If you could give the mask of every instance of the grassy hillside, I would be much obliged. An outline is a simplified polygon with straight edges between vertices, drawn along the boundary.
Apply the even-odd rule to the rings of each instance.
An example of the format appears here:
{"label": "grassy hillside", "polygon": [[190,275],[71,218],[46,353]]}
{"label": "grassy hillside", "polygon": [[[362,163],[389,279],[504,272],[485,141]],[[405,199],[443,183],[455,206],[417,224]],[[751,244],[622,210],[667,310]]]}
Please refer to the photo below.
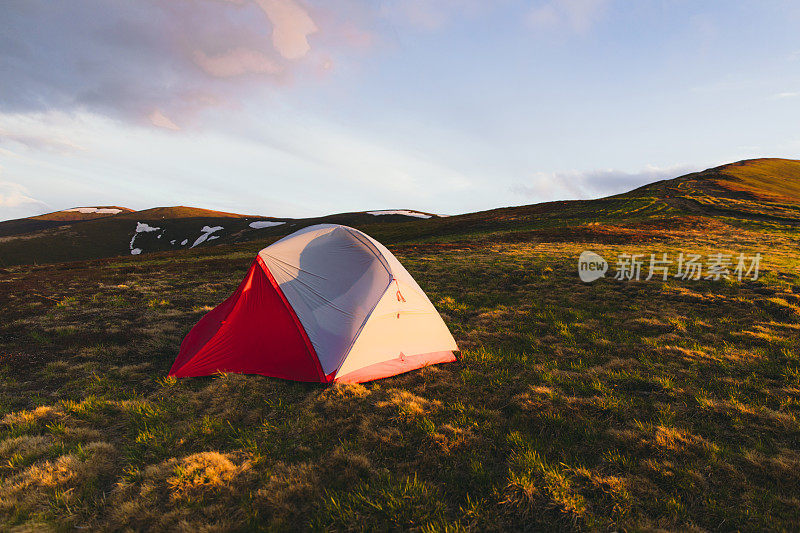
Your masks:
{"label": "grassy hillside", "polygon": [[[93,206],[91,207],[78,207],[30,217],[29,220],[51,221],[64,222],[73,222],[100,218],[134,212],[132,209],[118,206]],[[5,225],[4,221],[0,225]]]}
{"label": "grassy hillside", "polygon": [[[239,215],[231,217],[182,217],[166,220],[158,213],[143,217],[122,215],[64,225],[19,235],[0,237],[0,267],[28,263],[42,264],[131,254],[131,241],[136,247],[160,250],[180,248],[180,242],[185,241],[184,247],[191,246],[202,233],[202,227],[223,226],[235,231],[247,228],[247,220]],[[158,230],[136,233],[138,221]]]}
{"label": "grassy hillside", "polygon": [[119,215],[117,218],[132,220],[146,220],[153,221],[161,219],[210,218],[222,219],[227,218],[261,218],[256,215],[246,215],[185,206],[174,206],[172,207],[159,207],[138,211],[133,211]]}
{"label": "grassy hillside", "polygon": [[[721,220],[738,226],[776,231],[792,231],[800,225],[800,200],[787,196],[793,191],[800,191],[800,161],[780,159],[759,159],[735,163],[644,186],[628,193],[595,200],[560,201],[498,209],[429,220],[412,220],[398,224],[370,227],[369,231],[384,240],[393,243],[478,241],[485,242],[525,241],[530,242],[556,242],[575,241],[626,242],[637,239],[661,239],[694,225],[701,226]],[[747,193],[733,189],[747,186],[751,190]]]}
{"label": "grassy hillside", "polygon": [[6,237],[15,235],[26,234],[50,228],[71,224],[77,222],[102,218],[133,211],[127,208],[116,206],[96,206],[87,208],[75,208],[19,219],[0,221],[0,237]]}
{"label": "grassy hillside", "polygon": [[[0,222],[0,267],[22,264],[44,264],[125,255],[153,252],[263,239],[278,235],[285,235],[310,224],[335,223],[361,227],[370,227],[374,225],[391,225],[400,222],[422,220],[416,217],[399,214],[387,214],[375,215],[368,212],[345,213],[304,219],[279,218],[237,214],[182,206],[133,211],[126,209],[120,214],[95,216],[71,212],[62,212],[30,218]],[[251,227],[250,223],[265,223],[281,224],[273,227]]]}
{"label": "grassy hillside", "polygon": [[723,177],[717,181],[718,185],[731,190],[747,192],[760,199],[800,203],[800,162],[795,160],[781,159],[759,159],[739,162],[722,167],[719,172]]}
{"label": "grassy hillside", "polygon": [[[625,196],[589,202],[561,202],[447,218],[371,225],[367,232],[386,241],[437,306],[462,349],[460,361],[366,384],[326,387],[255,376],[228,375],[176,380],[165,377],[182,339],[194,323],[235,289],[257,250],[279,237],[270,233],[234,244],[58,265],[7,267],[0,275],[0,529],[20,528],[250,531],[284,529],[415,530],[797,530],[800,517],[800,233],[791,219],[739,209],[717,214],[720,204],[691,210],[672,200],[677,189],[688,204],[709,193],[696,177]],[[764,254],[759,280],[722,280],[578,281],[576,260],[583,249],[592,249],[612,262],[620,253]]]}
{"label": "grassy hillside", "polygon": [[[325,223],[345,224],[364,230],[389,243],[456,242],[463,240],[548,242],[600,240],[604,242],[622,242],[647,235],[656,240],[663,234],[695,223],[697,217],[719,219],[749,227],[794,228],[800,226],[800,161],[781,159],[758,159],[735,163],[651,184],[624,194],[596,200],[564,201],[497,209],[448,217],[420,218],[402,215],[374,215],[367,212],[346,213],[306,219],[280,219],[220,212],[182,206],[123,213],[116,216],[25,232],[2,233],[9,222],[0,223],[0,267],[32,263],[41,264],[130,254],[135,247],[145,253],[191,247],[203,234],[203,228],[220,228],[197,245],[204,246],[254,241],[261,242],[290,233],[310,224]],[[261,228],[249,227],[255,221],[284,222],[280,226]],[[136,234],[137,221],[159,229]],[[52,221],[35,221],[40,224],[56,224]]]}
{"label": "grassy hillside", "polygon": [[756,221],[770,222],[800,226],[800,161],[783,159],[753,159],[718,167],[645,186],[618,197],[622,198],[645,197],[654,198],[674,208],[693,213],[737,218]]}

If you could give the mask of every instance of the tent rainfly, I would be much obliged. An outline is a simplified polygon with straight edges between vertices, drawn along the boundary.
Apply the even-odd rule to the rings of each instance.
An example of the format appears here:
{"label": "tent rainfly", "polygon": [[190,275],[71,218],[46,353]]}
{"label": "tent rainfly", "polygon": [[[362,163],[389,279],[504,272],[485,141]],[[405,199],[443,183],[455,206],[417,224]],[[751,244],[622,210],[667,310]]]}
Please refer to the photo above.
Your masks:
{"label": "tent rainfly", "polygon": [[228,299],[204,316],[185,338],[169,375],[178,377],[201,376],[221,372],[257,374],[307,382],[363,382],[394,375],[432,364],[454,361],[457,346],[445,323],[418,284],[388,249],[361,231],[343,225],[321,224],[304,228],[261,250],[238,288]]}

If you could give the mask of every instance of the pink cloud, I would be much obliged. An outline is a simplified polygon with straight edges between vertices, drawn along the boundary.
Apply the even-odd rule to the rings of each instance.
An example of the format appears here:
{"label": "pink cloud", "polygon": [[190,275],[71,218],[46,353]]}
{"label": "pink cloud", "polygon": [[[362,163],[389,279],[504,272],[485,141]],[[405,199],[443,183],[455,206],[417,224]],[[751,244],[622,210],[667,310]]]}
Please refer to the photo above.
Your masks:
{"label": "pink cloud", "polygon": [[[286,86],[288,81],[305,76],[322,79],[336,67],[349,64],[347,53],[372,45],[378,9],[362,0],[343,0],[328,3],[315,0],[205,0],[128,2],[119,6],[86,0],[76,0],[74,4],[23,3],[9,8],[10,24],[26,25],[28,20],[41,21],[31,27],[30,40],[48,44],[40,47],[7,46],[0,55],[12,64],[29,65],[24,69],[17,69],[12,76],[0,77],[0,89],[8,110],[22,112],[86,110],[139,124],[153,124],[161,128],[186,130],[202,123],[202,113],[210,107],[227,106],[232,110],[265,87]],[[59,42],[59,58],[46,51]]]}
{"label": "pink cloud", "polygon": [[278,64],[265,54],[257,50],[239,47],[220,54],[208,55],[201,50],[195,50],[193,54],[193,61],[207,73],[215,77],[226,78],[251,73],[276,74],[283,70],[282,66]]}
{"label": "pink cloud", "polygon": [[318,32],[318,28],[310,16],[307,10],[293,0],[255,0],[266,15],[272,25],[272,42],[274,47],[284,58],[292,60],[304,57],[311,48],[308,42],[308,35]]}
{"label": "pink cloud", "polygon": [[180,127],[173,122],[170,118],[163,114],[164,113],[157,109],[151,113],[148,117],[151,123],[155,126],[166,129],[176,131],[180,130]]}

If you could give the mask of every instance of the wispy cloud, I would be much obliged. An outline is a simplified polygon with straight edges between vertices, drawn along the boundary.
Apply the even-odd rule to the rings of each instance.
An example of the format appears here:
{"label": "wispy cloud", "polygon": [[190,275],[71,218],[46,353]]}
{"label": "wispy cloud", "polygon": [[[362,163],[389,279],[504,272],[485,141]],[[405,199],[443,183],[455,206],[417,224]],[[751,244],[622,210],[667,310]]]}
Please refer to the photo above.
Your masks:
{"label": "wispy cloud", "polygon": [[180,130],[180,127],[175,124],[170,118],[163,114],[160,110],[156,109],[148,117],[151,123],[155,126],[165,129],[176,131]]}
{"label": "wispy cloud", "polygon": [[793,92],[781,92],[774,95],[773,96],[774,99],[779,99],[794,98],[800,96],[800,91],[795,91]]}
{"label": "wispy cloud", "polygon": [[20,184],[11,181],[5,180],[0,177],[0,220],[4,220],[29,216],[46,212],[49,209],[47,204],[32,197],[26,187]]}
{"label": "wispy cloud", "polygon": [[556,29],[567,28],[577,32],[585,32],[601,19],[609,4],[609,0],[549,0],[535,2],[529,11],[527,17],[528,24],[537,29]]}
{"label": "wispy cloud", "polygon": [[193,57],[195,63],[212,76],[222,78],[234,77],[249,73],[260,74],[278,74],[285,68],[261,51],[245,48],[235,48],[219,54],[209,55],[201,50],[195,50]]}
{"label": "wispy cloud", "polygon": [[567,199],[583,199],[600,197],[621,193],[654,181],[672,178],[698,170],[694,167],[678,166],[664,168],[649,166],[637,172],[627,172],[610,169],[604,170],[575,171],[569,172],[538,172],[524,182],[515,184],[510,188],[511,192],[534,201],[545,201]]}
{"label": "wispy cloud", "polygon": [[83,151],[85,148],[65,137],[50,133],[44,132],[31,132],[21,131],[13,132],[0,129],[0,145],[18,145],[37,150],[53,151],[62,154],[70,154],[77,151]]}

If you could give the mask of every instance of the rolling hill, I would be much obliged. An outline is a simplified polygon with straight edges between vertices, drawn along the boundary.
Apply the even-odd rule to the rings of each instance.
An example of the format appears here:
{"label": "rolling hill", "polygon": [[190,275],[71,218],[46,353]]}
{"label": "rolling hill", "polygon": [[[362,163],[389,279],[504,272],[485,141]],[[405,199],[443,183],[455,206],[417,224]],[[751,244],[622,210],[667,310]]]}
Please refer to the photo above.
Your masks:
{"label": "rolling hill", "polygon": [[[456,247],[477,242],[590,242],[623,243],[644,238],[658,240],[689,228],[717,227],[721,221],[734,226],[748,226],[790,229],[800,226],[800,201],[790,195],[800,187],[800,161],[784,159],[757,159],[738,162],[646,185],[629,192],[600,199],[557,201],[493,209],[479,212],[422,220],[405,220],[395,224],[370,226],[368,232],[383,241],[391,243],[440,244]],[[751,187],[749,192],[733,190],[745,186]]]}
{"label": "rolling hill", "polygon": [[266,243],[310,224],[335,223],[357,227],[386,242],[455,242],[466,239],[475,240],[551,242],[601,239],[607,242],[624,242],[646,235],[654,239],[685,226],[704,226],[726,220],[734,224],[768,224],[792,228],[800,225],[800,161],[785,159],[753,159],[734,163],[646,185],[624,194],[593,200],[560,201],[498,209],[446,217],[410,210],[392,210],[345,213],[305,219],[276,218],[221,212],[182,206],[133,211],[121,207],[119,213],[82,213],[72,210],[28,219],[0,222],[0,266],[34,263],[38,264],[186,249],[205,246],[257,241]]}
{"label": "rolling hill", "polygon": [[484,240],[500,242],[532,242],[601,241],[611,243],[622,243],[641,238],[662,239],[674,231],[680,231],[688,227],[717,226],[721,221],[738,226],[751,226],[790,229],[800,225],[800,161],[784,159],[757,159],[738,162],[646,185],[626,193],[593,200],[558,201],[496,209],[419,222],[406,222],[402,224],[371,229],[375,236],[390,242],[450,242]]}
{"label": "rolling hill", "polygon": [[88,207],[76,207],[36,216],[28,218],[34,220],[66,222],[74,222],[94,219],[134,212],[132,209],[118,206],[92,206]]}
{"label": "rolling hill", "polygon": [[44,229],[71,224],[76,222],[106,217],[133,211],[130,209],[117,206],[94,206],[92,207],[78,207],[31,217],[0,222],[0,237],[29,233]]}
{"label": "rolling hill", "polygon": [[755,159],[737,162],[644,186],[621,196],[622,198],[653,197],[675,208],[694,213],[766,221],[772,221],[793,225],[800,223],[800,161],[785,159]]}
{"label": "rolling hill", "polygon": [[0,266],[35,263],[39,264],[81,260],[119,255],[137,255],[150,252],[187,249],[212,244],[239,242],[288,233],[306,225],[321,223],[336,223],[363,226],[375,224],[392,224],[404,221],[437,218],[437,215],[411,210],[389,210],[339,214],[305,219],[276,218],[223,212],[183,206],[161,207],[138,211],[114,207],[90,208],[75,208],[36,217],[0,222]]}

